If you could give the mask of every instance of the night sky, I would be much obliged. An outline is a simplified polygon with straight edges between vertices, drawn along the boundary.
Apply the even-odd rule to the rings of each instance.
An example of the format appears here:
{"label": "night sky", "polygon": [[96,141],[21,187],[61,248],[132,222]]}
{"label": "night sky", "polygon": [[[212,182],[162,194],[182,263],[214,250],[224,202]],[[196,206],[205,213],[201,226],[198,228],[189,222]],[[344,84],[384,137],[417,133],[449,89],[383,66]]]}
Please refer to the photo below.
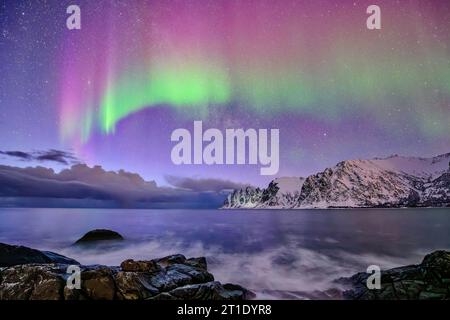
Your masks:
{"label": "night sky", "polygon": [[[280,128],[280,176],[305,176],[346,159],[396,155],[431,156],[450,152],[450,2],[438,0],[422,1],[346,1],[187,0],[179,1],[24,1],[0,0],[0,151],[26,151],[56,149],[73,152],[81,161],[113,170],[123,169],[137,173],[160,184],[166,184],[166,176],[212,177],[263,185],[275,177],[260,177],[258,166],[174,166],[170,160],[171,132],[178,127],[192,129],[193,120],[203,120],[204,128]],[[382,30],[366,29],[366,9],[371,3],[381,6]],[[82,30],[68,30],[66,9],[71,3],[81,6]],[[0,157],[0,163],[22,166],[28,164],[11,157]]]}

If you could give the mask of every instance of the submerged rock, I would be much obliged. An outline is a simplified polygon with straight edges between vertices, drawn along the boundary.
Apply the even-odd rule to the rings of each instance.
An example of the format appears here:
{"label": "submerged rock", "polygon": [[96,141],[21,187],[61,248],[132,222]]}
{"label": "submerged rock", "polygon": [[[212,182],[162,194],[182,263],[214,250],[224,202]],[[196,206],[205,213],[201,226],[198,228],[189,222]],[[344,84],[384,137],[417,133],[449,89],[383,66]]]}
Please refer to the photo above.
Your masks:
{"label": "submerged rock", "polygon": [[[160,259],[142,261],[126,260],[122,262],[120,267],[99,266],[79,266],[81,271],[81,289],[69,289],[66,284],[68,278],[67,269],[70,264],[60,263],[39,263],[8,266],[0,269],[0,300],[112,300],[175,299],[215,299],[238,300],[253,298],[254,294],[241,286],[230,284],[223,285],[219,282],[214,281],[214,276],[207,271],[206,261],[204,257],[187,259],[182,255],[173,255]],[[38,250],[26,248],[38,252]]]}
{"label": "submerged rock", "polygon": [[381,272],[381,289],[377,290],[369,290],[366,285],[369,274],[365,273],[358,273],[351,277],[338,280],[339,282],[350,286],[350,289],[343,292],[344,298],[354,300],[450,300],[450,252],[446,251],[436,251],[424,257],[422,264],[402,267],[392,269]]}
{"label": "submerged rock", "polygon": [[80,263],[75,260],[56,253],[51,252],[47,251],[41,251],[22,246],[8,245],[9,244],[0,243],[0,267],[7,267],[17,265],[29,264],[36,263],[40,264],[53,263],[75,264],[77,265]]}
{"label": "submerged rock", "polygon": [[84,244],[95,243],[101,241],[120,241],[125,239],[118,233],[117,232],[105,229],[97,229],[88,232],[82,237],[75,242],[75,244]]}

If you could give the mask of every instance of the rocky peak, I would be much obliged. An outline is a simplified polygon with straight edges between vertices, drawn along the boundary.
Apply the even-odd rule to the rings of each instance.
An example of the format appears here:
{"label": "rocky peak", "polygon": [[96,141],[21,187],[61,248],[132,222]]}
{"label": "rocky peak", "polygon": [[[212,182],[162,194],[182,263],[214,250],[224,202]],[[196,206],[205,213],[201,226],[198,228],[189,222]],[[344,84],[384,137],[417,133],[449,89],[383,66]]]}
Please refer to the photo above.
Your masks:
{"label": "rocky peak", "polygon": [[339,162],[335,167],[327,168],[321,172],[311,175],[306,178],[278,178],[270,182],[267,188],[260,190],[237,190],[230,195],[225,203],[223,208],[274,208],[283,209],[294,208],[367,207],[442,206],[450,206],[450,188],[449,167],[450,153],[431,158],[405,157],[396,155],[386,158],[377,158],[370,160],[348,160]]}

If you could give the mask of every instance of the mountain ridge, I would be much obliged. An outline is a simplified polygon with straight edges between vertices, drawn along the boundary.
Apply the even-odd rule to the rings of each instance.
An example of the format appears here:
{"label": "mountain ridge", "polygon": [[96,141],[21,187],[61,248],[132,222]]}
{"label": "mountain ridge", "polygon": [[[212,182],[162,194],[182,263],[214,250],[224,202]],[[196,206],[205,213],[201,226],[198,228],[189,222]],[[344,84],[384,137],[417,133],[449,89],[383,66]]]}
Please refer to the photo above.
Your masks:
{"label": "mountain ridge", "polygon": [[250,187],[236,190],[229,194],[222,208],[227,209],[280,209],[365,208],[388,207],[450,207],[450,152],[433,157],[427,158],[399,156],[395,155],[385,158],[376,158],[368,160],[345,160],[338,163],[333,167],[327,168],[323,171],[306,177],[277,178],[270,182],[267,188],[254,188]]}

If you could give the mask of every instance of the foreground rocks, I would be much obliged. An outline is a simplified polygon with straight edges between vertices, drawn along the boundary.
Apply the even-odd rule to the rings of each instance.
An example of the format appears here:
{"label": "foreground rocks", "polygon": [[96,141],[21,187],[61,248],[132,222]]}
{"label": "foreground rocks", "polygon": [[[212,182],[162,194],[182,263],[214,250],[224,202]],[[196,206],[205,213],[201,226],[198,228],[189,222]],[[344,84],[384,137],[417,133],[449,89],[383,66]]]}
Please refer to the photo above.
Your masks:
{"label": "foreground rocks", "polygon": [[[207,271],[207,260],[203,257],[187,259],[182,255],[172,255],[159,259],[140,261],[126,260],[116,267],[98,265],[88,266],[79,265],[81,271],[81,290],[69,289],[66,285],[68,277],[67,270],[69,266],[79,264],[74,260],[54,253],[44,252],[24,247],[0,244],[0,300],[178,300],[238,300],[255,298],[255,294],[238,285],[221,283],[214,280],[214,276]],[[336,281],[339,286],[345,286],[347,290],[333,289],[323,292],[302,292],[300,287],[298,292],[271,292],[282,299],[296,299],[300,297],[309,299],[386,300],[446,300],[450,299],[450,251],[436,251],[424,257],[422,264],[395,268],[381,272],[381,290],[368,290],[366,284],[369,273],[359,273],[349,278],[343,278]]]}
{"label": "foreground rocks", "polygon": [[140,299],[157,300],[177,299],[238,300],[255,298],[254,294],[241,286],[229,284],[222,285],[220,282],[214,281],[214,276],[208,272],[205,258],[186,259],[183,255],[173,255],[160,259],[144,261],[125,260],[120,267],[111,267],[98,265],[90,266],[79,266],[81,270],[81,290],[70,289],[65,285],[70,274],[66,274],[69,264],[61,263],[47,263],[43,262],[10,266],[0,268],[0,300],[136,300]]}
{"label": "foreground rocks", "polygon": [[435,251],[424,258],[421,264],[396,268],[381,272],[381,290],[369,290],[366,286],[366,282],[369,275],[366,273],[359,273],[349,278],[339,280],[339,282],[349,285],[352,288],[343,292],[344,299],[359,300],[450,300],[450,252],[444,251]]}

